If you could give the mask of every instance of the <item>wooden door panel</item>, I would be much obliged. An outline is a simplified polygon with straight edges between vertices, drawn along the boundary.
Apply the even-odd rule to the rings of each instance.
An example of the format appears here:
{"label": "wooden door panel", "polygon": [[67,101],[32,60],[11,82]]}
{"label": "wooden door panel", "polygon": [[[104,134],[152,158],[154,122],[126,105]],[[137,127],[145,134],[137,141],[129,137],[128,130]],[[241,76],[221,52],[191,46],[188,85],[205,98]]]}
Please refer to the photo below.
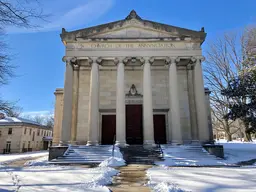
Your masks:
{"label": "wooden door panel", "polygon": [[163,114],[155,114],[154,117],[154,135],[155,143],[166,144],[166,128],[165,115]]}
{"label": "wooden door panel", "polygon": [[116,115],[102,115],[102,137],[101,144],[113,144],[113,139],[116,134]]}
{"label": "wooden door panel", "polygon": [[126,105],[126,140],[128,144],[143,144],[143,140],[142,121],[142,105]]}

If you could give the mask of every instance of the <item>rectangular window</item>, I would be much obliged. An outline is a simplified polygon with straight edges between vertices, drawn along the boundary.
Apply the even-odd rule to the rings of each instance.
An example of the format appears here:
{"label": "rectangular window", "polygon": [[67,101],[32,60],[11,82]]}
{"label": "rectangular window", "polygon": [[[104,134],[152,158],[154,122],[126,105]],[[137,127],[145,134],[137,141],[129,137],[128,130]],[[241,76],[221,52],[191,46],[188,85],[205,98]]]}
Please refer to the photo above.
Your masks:
{"label": "rectangular window", "polygon": [[30,148],[30,141],[28,141],[28,148]]}
{"label": "rectangular window", "polygon": [[23,150],[25,148],[26,142],[24,140],[23,145]]}
{"label": "rectangular window", "polygon": [[35,137],[35,132],[33,132],[32,141],[34,141]]}
{"label": "rectangular window", "polygon": [[26,134],[27,130],[27,128],[24,129],[24,134]]}
{"label": "rectangular window", "polygon": [[46,131],[44,131],[44,136],[46,136]]}
{"label": "rectangular window", "polygon": [[32,131],[31,127],[30,129],[30,131],[29,135],[31,135]]}
{"label": "rectangular window", "polygon": [[38,137],[40,134],[40,129],[38,129],[37,134]]}
{"label": "rectangular window", "polygon": [[8,131],[8,135],[11,135],[12,133],[12,128],[9,128]]}

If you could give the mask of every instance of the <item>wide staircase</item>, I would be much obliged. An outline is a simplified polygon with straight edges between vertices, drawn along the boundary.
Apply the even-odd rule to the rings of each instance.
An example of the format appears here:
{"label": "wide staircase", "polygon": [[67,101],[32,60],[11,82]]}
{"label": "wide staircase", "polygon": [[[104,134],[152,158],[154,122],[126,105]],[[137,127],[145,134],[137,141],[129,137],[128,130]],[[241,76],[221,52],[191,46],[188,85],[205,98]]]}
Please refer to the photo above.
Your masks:
{"label": "wide staircase", "polygon": [[55,164],[98,164],[105,160],[106,159],[112,156],[112,146],[108,145],[89,146],[83,145],[71,145],[64,154],[63,156],[59,157],[56,159],[51,160],[50,163]]}
{"label": "wide staircase", "polygon": [[124,147],[120,147],[120,151],[123,155],[123,159],[125,160],[127,164],[142,164],[153,165],[156,161],[160,161],[162,160],[162,156],[161,149],[157,146],[152,146],[134,145],[129,145],[131,146]]}

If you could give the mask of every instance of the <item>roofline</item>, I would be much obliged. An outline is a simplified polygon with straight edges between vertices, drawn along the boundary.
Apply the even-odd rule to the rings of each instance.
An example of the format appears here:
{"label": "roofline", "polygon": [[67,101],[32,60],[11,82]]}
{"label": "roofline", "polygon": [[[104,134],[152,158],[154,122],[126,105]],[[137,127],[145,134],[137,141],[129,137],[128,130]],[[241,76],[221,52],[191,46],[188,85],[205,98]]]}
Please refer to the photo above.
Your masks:
{"label": "roofline", "polygon": [[46,127],[48,126],[34,124],[30,123],[16,122],[3,122],[5,123],[0,122],[0,129],[2,125],[3,126],[27,126],[25,125],[31,126],[35,126],[39,128],[47,129],[51,130],[53,128]]}
{"label": "roofline", "polygon": [[[144,25],[152,25],[158,30],[167,31],[165,32],[170,32],[174,29],[180,30],[184,34],[180,34],[185,36],[186,35],[194,37],[200,38],[201,44],[205,41],[206,35],[205,31],[203,26],[200,31],[193,30],[179,27],[161,23],[155,22],[156,21],[145,20],[138,16],[136,12],[133,9],[128,16],[125,19],[107,23],[89,27],[72,31],[66,31],[65,28],[62,28],[62,33],[60,34],[61,40],[65,45],[68,40],[69,42],[69,38],[65,38],[68,36],[72,34],[76,36],[78,34],[81,32],[85,32],[85,36],[95,35],[96,30],[96,34],[107,29],[111,30],[114,26],[115,24],[119,24],[121,26],[128,20],[135,19],[139,21],[144,23]],[[186,34],[187,33],[193,33],[191,34]]]}

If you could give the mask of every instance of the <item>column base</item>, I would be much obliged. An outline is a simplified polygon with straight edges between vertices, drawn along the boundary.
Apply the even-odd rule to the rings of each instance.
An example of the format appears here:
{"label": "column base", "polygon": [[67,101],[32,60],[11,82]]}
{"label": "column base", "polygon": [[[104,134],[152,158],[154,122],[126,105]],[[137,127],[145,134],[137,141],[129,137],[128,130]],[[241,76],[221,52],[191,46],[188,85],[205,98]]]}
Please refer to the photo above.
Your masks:
{"label": "column base", "polygon": [[143,145],[147,145],[156,146],[155,142],[153,141],[155,140],[145,140],[143,143]]}
{"label": "column base", "polygon": [[98,141],[87,141],[87,144],[85,145],[90,146],[95,146],[99,145]]}
{"label": "column base", "polygon": [[123,146],[128,146],[126,143],[125,139],[124,141],[116,141],[115,144],[116,146],[120,146],[125,147]]}

